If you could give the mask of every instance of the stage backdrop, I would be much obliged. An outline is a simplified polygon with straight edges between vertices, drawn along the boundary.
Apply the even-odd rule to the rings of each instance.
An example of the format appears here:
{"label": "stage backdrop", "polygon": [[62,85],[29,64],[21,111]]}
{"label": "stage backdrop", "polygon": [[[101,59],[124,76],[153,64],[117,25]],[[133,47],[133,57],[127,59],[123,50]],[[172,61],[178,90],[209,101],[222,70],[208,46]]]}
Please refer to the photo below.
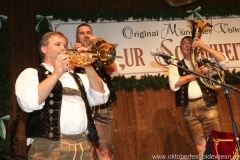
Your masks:
{"label": "stage backdrop", "polygon": [[[110,43],[119,45],[116,47],[117,55],[116,59],[120,64],[122,70],[121,74],[128,76],[135,75],[138,77],[145,74],[158,74],[158,73],[167,75],[167,65],[161,57],[155,57],[150,54],[152,49],[157,49],[161,52],[181,59],[182,55],[180,51],[179,45],[181,38],[187,35],[192,36],[191,31],[191,24],[186,20],[152,21],[136,21],[130,20],[126,22],[103,22],[99,21],[95,23],[89,23],[92,27],[94,37],[103,37]],[[202,35],[201,39],[211,47],[224,53],[229,57],[230,61],[228,69],[231,70],[235,68],[238,72],[240,69],[240,45],[239,41],[240,33],[240,17],[234,17],[222,18],[216,17],[208,20],[211,25],[212,25],[211,30],[207,27]],[[84,22],[70,20],[66,22],[55,20],[51,22],[54,30],[63,32],[68,38],[70,43],[68,47],[71,48],[74,46],[77,26]],[[207,54],[203,52],[202,55],[207,57]]]}

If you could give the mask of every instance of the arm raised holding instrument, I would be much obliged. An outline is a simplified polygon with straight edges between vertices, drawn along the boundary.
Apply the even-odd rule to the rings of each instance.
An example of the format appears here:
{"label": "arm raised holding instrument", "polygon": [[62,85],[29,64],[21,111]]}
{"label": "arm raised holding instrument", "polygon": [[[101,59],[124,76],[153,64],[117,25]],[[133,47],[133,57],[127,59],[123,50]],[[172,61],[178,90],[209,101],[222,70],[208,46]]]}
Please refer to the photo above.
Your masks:
{"label": "arm raised holding instrument", "polygon": [[203,43],[201,39],[197,38],[196,37],[193,41],[192,46],[192,48],[194,48],[198,47],[206,51],[210,54],[211,57],[215,57],[213,58],[218,62],[227,60],[226,59],[226,57],[220,52],[210,47],[204,43]]}
{"label": "arm raised holding instrument", "polygon": [[218,63],[224,67],[226,67],[228,63],[228,60],[226,56],[220,52],[211,48],[202,42],[199,38],[194,38],[193,41],[191,36],[186,36],[182,38],[180,44],[180,48],[182,53],[184,57],[181,61],[176,64],[180,67],[173,65],[169,65],[169,83],[170,87],[175,93],[176,101],[176,105],[182,107],[183,118],[198,155],[202,158],[204,151],[206,143],[206,137],[210,134],[211,130],[221,131],[219,120],[219,115],[216,104],[217,104],[217,95],[215,90],[209,88],[200,81],[200,77],[197,75],[189,73],[185,69],[204,75],[209,70],[205,65],[199,66],[197,62],[195,66],[193,65],[192,60],[194,48],[199,48],[208,52],[210,56],[214,58]]}
{"label": "arm raised holding instrument", "polygon": [[[106,103],[109,97],[109,90],[107,86],[98,75],[95,70],[90,64],[83,67],[86,69],[86,74],[78,74],[81,80],[82,81],[76,81],[75,74],[70,70],[75,68],[71,64],[70,55],[64,54],[63,53],[66,49],[68,39],[60,32],[48,32],[40,39],[39,48],[42,59],[42,62],[37,69],[31,68],[25,69],[18,77],[15,84],[16,98],[21,109],[28,113],[28,117],[26,121],[26,129],[27,145],[31,144],[31,147],[28,153],[28,159],[66,159],[65,153],[68,153],[71,146],[84,146],[80,149],[72,147],[74,154],[67,157],[70,159],[78,158],[79,159],[93,159],[91,152],[91,145],[87,136],[89,117],[86,112],[86,106],[90,105],[92,106]],[[85,101],[82,93],[86,93],[88,101]],[[80,86],[84,86],[84,92],[79,91]]]}
{"label": "arm raised holding instrument", "polygon": [[[99,142],[94,145],[93,148],[96,151],[98,160],[111,159],[111,150],[113,147],[113,139],[112,126],[113,118],[112,103],[116,101],[117,99],[113,86],[111,82],[111,76],[117,75],[121,72],[121,68],[118,63],[115,59],[110,59],[110,63],[99,63],[97,62],[92,64],[92,65],[102,79],[107,85],[110,91],[110,95],[107,103],[93,107],[92,111],[94,116],[94,120],[100,138]],[[75,48],[81,52],[87,50],[84,48],[90,48],[97,49],[97,52],[101,52],[102,47],[106,47],[110,54],[102,57],[114,57],[111,55],[115,55],[115,46],[106,42],[103,38],[95,38],[92,33],[92,29],[90,25],[83,23],[78,26],[76,30],[76,39]],[[85,47],[85,41],[91,42],[92,47]],[[103,48],[102,53],[105,55],[106,51]]]}

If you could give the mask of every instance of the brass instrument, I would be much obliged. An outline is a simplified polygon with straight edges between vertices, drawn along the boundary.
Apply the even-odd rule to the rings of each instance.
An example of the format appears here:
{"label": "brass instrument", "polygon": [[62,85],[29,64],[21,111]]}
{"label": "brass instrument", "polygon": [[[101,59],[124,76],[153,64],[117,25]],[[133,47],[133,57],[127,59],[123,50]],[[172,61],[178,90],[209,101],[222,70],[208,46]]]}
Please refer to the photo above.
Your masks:
{"label": "brass instrument", "polygon": [[[215,66],[213,66],[209,64],[204,64],[199,62],[199,66],[204,65],[208,68],[208,72],[204,75],[210,79],[217,81],[220,85],[221,84],[225,83],[225,74],[223,70],[221,70]],[[200,39],[203,32],[205,28],[210,26],[210,24],[209,23],[202,20],[188,20],[189,23],[191,23],[192,31],[192,39],[197,38],[199,38]],[[192,48],[190,52],[190,60],[192,65],[195,70],[196,67],[197,59],[201,50],[200,50],[197,48]],[[207,87],[211,89],[217,89],[223,87],[212,81],[205,78],[200,77],[200,81]]]}
{"label": "brass instrument", "polygon": [[[105,43],[107,42],[102,38],[97,38],[92,42],[91,47],[88,47],[88,50],[79,52],[77,49],[70,49],[66,50],[60,54],[65,54],[70,56],[70,61],[74,63],[77,67],[81,67],[92,64],[93,63],[96,61],[98,61],[101,65],[106,66],[111,64],[114,62],[116,55],[116,53],[115,46],[109,43]],[[80,54],[85,54],[88,56],[83,56]]]}

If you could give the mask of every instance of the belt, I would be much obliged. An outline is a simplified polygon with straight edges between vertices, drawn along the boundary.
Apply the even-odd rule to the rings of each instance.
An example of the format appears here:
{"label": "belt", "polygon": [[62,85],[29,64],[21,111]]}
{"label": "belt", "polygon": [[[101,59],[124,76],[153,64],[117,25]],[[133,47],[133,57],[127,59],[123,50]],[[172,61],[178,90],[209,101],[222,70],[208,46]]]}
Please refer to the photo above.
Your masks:
{"label": "belt", "polygon": [[187,101],[191,102],[195,102],[203,98],[204,97],[198,97],[200,98],[190,99]]}
{"label": "belt", "polygon": [[84,133],[72,135],[66,134],[62,134],[61,133],[60,138],[70,139],[68,138],[75,139],[87,136],[88,132],[87,134],[87,131],[82,132]]}
{"label": "belt", "polygon": [[95,111],[105,109],[109,107],[109,104],[100,104],[102,105],[97,105],[92,107],[92,111]]}
{"label": "belt", "polygon": [[95,106],[92,107],[92,111],[93,115],[98,114],[106,114],[108,112],[107,108],[111,107],[111,104],[109,103],[105,103],[107,104],[103,104]]}

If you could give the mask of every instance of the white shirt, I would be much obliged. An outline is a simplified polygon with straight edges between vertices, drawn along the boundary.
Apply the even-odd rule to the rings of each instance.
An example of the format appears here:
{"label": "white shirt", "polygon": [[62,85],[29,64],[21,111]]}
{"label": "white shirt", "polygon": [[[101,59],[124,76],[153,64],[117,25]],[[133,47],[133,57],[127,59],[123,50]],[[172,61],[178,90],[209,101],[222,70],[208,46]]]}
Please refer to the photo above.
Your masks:
{"label": "white shirt", "polygon": [[116,60],[114,61],[117,67],[117,70],[115,72],[109,73],[107,71],[108,75],[113,76],[118,76],[122,70],[122,69],[117,61]]}
{"label": "white shirt", "polygon": [[[79,134],[84,132],[87,128],[87,118],[85,104],[83,100],[80,96],[72,96],[62,95],[62,102],[60,120],[60,129],[61,133],[66,134]],[[16,81],[15,88],[16,95],[18,103],[22,110],[28,113],[33,111],[42,109],[45,104],[45,102],[39,105],[38,102],[38,86],[39,82],[38,77],[38,70],[31,68],[27,68],[20,74]],[[109,95],[109,90],[104,82],[103,84],[105,93],[103,94],[95,91],[89,86],[89,82],[86,74],[78,74],[83,82],[89,103],[90,106],[93,106],[106,103],[108,99]],[[78,87],[72,76],[66,71],[59,79],[64,87],[72,88],[78,90]],[[52,73],[54,69],[53,67],[43,63],[42,65]],[[33,141],[29,138],[27,141],[28,145]]]}
{"label": "white shirt", "polygon": [[[172,91],[176,91],[180,89],[180,87],[175,87],[175,85],[178,81],[180,77],[179,73],[178,72],[178,67],[173,65],[169,65],[169,82],[170,88]],[[196,80],[189,82],[188,93],[188,97],[189,99],[193,99],[197,98],[202,97],[202,92],[199,85],[198,84]],[[222,68],[226,68],[228,64],[229,61],[226,55],[224,54],[226,60],[218,62],[218,63]],[[185,64],[186,64],[190,71],[193,71],[193,68],[191,62],[185,59],[184,60]]]}

